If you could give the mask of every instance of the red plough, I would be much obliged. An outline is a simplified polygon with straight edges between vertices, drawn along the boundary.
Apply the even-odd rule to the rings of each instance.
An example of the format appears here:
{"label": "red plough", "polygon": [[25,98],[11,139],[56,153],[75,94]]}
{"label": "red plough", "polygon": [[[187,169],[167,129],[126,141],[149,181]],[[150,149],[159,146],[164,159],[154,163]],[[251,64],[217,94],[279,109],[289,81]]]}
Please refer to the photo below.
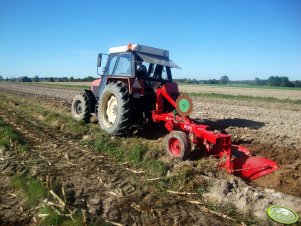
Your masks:
{"label": "red plough", "polygon": [[[251,156],[250,151],[245,147],[231,144],[231,135],[227,134],[223,134],[209,130],[209,126],[200,124],[195,120],[191,119],[188,115],[192,109],[192,103],[189,97],[181,95],[175,101],[172,96],[173,93],[178,93],[177,86],[172,84],[166,84],[157,89],[157,96],[156,109],[152,113],[152,118],[154,122],[165,122],[165,128],[171,132],[167,137],[166,141],[167,151],[171,156],[182,159],[186,159],[189,157],[191,150],[191,142],[198,148],[196,149],[205,148],[208,153],[217,157],[220,159],[220,164],[227,172],[249,180],[255,179],[270,173],[278,169],[279,167],[276,163],[269,159]],[[164,112],[163,103],[165,98],[177,111],[169,112]]]}

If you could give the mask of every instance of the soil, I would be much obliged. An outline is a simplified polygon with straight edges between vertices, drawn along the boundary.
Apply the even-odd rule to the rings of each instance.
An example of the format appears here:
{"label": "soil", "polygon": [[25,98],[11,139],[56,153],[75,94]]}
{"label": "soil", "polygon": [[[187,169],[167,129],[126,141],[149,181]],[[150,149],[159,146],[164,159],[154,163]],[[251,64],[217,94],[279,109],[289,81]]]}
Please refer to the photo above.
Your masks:
{"label": "soil", "polygon": [[27,207],[25,199],[22,198],[22,194],[20,190],[16,190],[11,184],[11,177],[16,173],[14,172],[22,171],[22,165],[19,165],[17,155],[17,153],[13,151],[6,151],[3,149],[1,150],[1,158],[0,167],[1,171],[0,178],[0,188],[1,186],[0,195],[0,225],[17,225],[28,224],[31,220],[31,216],[33,216],[34,211]]}
{"label": "soil", "polygon": [[222,130],[232,135],[234,143],[240,144],[249,148],[252,153],[258,156],[270,158],[279,164],[280,169],[271,175],[260,178],[251,183],[263,187],[273,188],[278,191],[301,197],[301,173],[300,169],[301,159],[301,106],[289,105],[289,106],[277,103],[262,105],[262,103],[256,104],[256,102],[249,103],[238,101],[231,102],[219,101],[215,104],[195,97],[194,102],[195,110],[192,116],[205,118],[206,123],[217,129]]}
{"label": "soil", "polygon": [[231,219],[226,219],[197,204],[190,203],[188,198],[177,195],[162,192],[145,183],[146,176],[136,173],[125,164],[119,164],[108,158],[80,144],[81,141],[75,141],[53,129],[44,127],[35,122],[19,116],[1,107],[0,114],[1,118],[12,126],[22,137],[30,148],[29,154],[25,155],[10,154],[12,149],[2,150],[0,166],[1,170],[0,179],[2,187],[1,194],[0,225],[35,225],[38,221],[36,208],[26,207],[25,200],[21,193],[10,186],[10,177],[29,168],[32,176],[39,179],[45,185],[51,189],[53,184],[60,184],[65,192],[66,204],[71,208],[80,208],[85,210],[87,221],[92,222],[99,222],[103,220],[116,225],[239,225]]}
{"label": "soil", "polygon": [[[280,165],[280,169],[271,177],[266,177],[257,180],[253,183],[260,186],[272,188],[279,191],[301,197],[301,171],[299,170],[301,162],[301,106],[292,104],[254,102],[234,101],[230,100],[214,99],[214,103],[211,99],[197,97],[193,98],[194,106],[194,110],[192,117],[204,119],[207,124],[212,125],[215,129],[224,130],[232,135],[234,143],[241,144],[248,147],[254,154],[270,158],[275,161]],[[75,94],[79,93],[78,90],[44,87],[35,87],[13,83],[0,83],[0,88],[9,92],[17,93],[28,96],[48,99],[69,107]]]}
{"label": "soil", "polygon": [[[233,221],[224,219],[221,217],[204,211],[196,205],[190,203],[181,197],[169,194],[161,194],[149,187],[141,180],[141,176],[129,171],[127,165],[121,165],[116,163],[105,156],[98,154],[88,148],[83,148],[78,142],[74,142],[58,133],[23,118],[19,118],[14,115],[8,115],[1,111],[1,118],[10,123],[16,131],[20,133],[26,140],[31,149],[25,160],[24,155],[22,163],[31,169],[31,174],[38,178],[45,184],[61,183],[66,193],[66,203],[75,207],[85,209],[88,220],[94,222],[98,220],[105,219],[110,222],[117,222],[126,225],[232,225]],[[29,218],[31,212],[35,210],[24,210],[22,202],[15,205],[18,201],[17,197],[9,199],[11,196],[10,188],[2,190],[2,210],[7,210],[4,213],[0,211],[3,224],[17,224],[17,222],[34,224],[34,218]],[[15,166],[17,162],[21,160],[19,156],[14,163],[7,159],[0,165],[2,166],[1,183],[6,186],[10,183],[7,181],[8,175],[13,175],[19,171]],[[22,215],[28,216],[24,220]],[[15,215],[13,219],[11,215]]]}
{"label": "soil", "polygon": [[[223,219],[217,215],[202,210],[199,205],[191,204],[188,199],[178,195],[162,194],[143,183],[142,177],[126,169],[126,165],[120,165],[104,156],[97,154],[88,148],[83,148],[74,141],[36,123],[22,119],[1,110],[1,116],[23,135],[33,149],[27,161],[31,159],[39,160],[37,165],[34,169],[37,176],[46,183],[49,177],[62,183],[66,190],[71,189],[73,205],[78,205],[87,210],[92,220],[103,219],[124,224],[149,225],[181,225],[185,224],[198,225],[233,225],[234,221]],[[203,176],[213,181],[212,189],[203,196],[209,201],[218,203],[231,202],[242,212],[253,210],[256,217],[265,218],[265,209],[272,204],[281,204],[292,208],[301,215],[301,156],[301,109],[300,105],[255,102],[233,101],[218,99],[198,98],[194,99],[194,111],[192,117],[200,117],[213,128],[232,134],[233,142],[248,147],[254,154],[270,158],[280,164],[280,169],[271,174],[248,183],[231,175],[223,174],[216,179],[210,172]],[[68,107],[73,97],[79,91],[44,87],[35,87],[13,83],[9,84],[0,83],[0,88],[2,92],[42,99]],[[195,161],[180,163],[172,163],[174,171],[179,170],[184,166],[195,168],[199,162]],[[9,171],[7,166],[5,175],[14,174],[16,169]],[[17,194],[8,187],[4,192]],[[32,218],[28,218],[23,221],[33,223]],[[1,174],[1,185],[6,183]],[[9,209],[14,210],[8,199]],[[28,215],[31,210],[23,210]],[[9,221],[9,217],[5,217]]]}

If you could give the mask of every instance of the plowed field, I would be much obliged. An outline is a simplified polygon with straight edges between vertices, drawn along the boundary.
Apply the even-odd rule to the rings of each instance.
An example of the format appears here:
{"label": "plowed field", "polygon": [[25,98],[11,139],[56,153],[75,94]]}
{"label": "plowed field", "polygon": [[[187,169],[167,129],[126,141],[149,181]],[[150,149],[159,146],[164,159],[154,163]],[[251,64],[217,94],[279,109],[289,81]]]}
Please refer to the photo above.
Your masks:
{"label": "plowed field", "polygon": [[[37,217],[37,209],[25,207],[22,201],[22,195],[9,185],[10,177],[28,168],[32,175],[46,184],[58,181],[66,191],[65,200],[69,209],[79,208],[85,210],[84,224],[91,222],[105,222],[109,224],[134,225],[240,225],[242,220],[250,224],[268,225],[265,213],[266,208],[272,204],[281,204],[293,208],[297,213],[301,214],[301,105],[289,103],[247,101],[200,97],[193,97],[194,109],[192,117],[201,118],[214,129],[232,134],[234,143],[246,146],[256,155],[270,158],[279,164],[280,169],[271,174],[251,182],[247,182],[226,173],[220,169],[213,167],[215,159],[205,157],[183,162],[171,160],[164,152],[164,131],[159,133],[147,131],[140,137],[122,138],[119,142],[125,146],[137,141],[145,144],[148,149],[143,158],[151,157],[165,164],[167,170],[158,175],[128,161],[118,161],[104,153],[96,152],[89,142],[98,138],[92,133],[98,129],[96,121],[84,126],[85,132],[78,134],[69,132],[68,120],[51,118],[49,113],[58,116],[70,117],[69,107],[73,97],[80,90],[9,83],[0,83],[1,106],[0,117],[22,136],[31,151],[24,155],[15,154],[11,149],[2,149],[1,154],[1,183],[0,216],[0,224],[35,224],[41,222]],[[170,177],[186,172],[183,184],[172,184]],[[301,91],[294,91],[293,95],[286,98],[301,99]],[[32,114],[25,113],[27,105],[35,102],[35,108],[31,108]],[[251,219],[237,217],[241,214],[252,214]],[[277,90],[273,90],[271,96],[278,96]],[[232,203],[233,212],[229,211],[229,203]],[[213,204],[219,207],[210,208]],[[44,113],[48,108],[49,114]],[[115,141],[115,137],[109,139]]]}

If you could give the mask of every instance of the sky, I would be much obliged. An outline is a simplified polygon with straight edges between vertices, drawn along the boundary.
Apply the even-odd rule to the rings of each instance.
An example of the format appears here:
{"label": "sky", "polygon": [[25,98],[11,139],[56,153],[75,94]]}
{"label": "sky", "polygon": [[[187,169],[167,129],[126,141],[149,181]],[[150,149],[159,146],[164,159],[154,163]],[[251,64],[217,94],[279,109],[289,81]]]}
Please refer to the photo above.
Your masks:
{"label": "sky", "polygon": [[97,77],[96,70],[96,59],[99,52],[107,53],[110,47],[136,43],[169,50],[171,59],[183,69],[173,69],[173,78],[218,79],[225,74],[232,80],[252,80],[257,77],[262,79],[266,79],[271,76],[287,76],[291,80],[301,80],[301,0],[295,0],[194,0],[177,1],[168,0],[164,1],[156,0],[151,1],[137,0],[92,0],[86,1],[72,0],[0,0],[0,75],[4,77],[33,76],[47,77],[52,76],[58,77],[69,76],[79,77],[92,76]]}

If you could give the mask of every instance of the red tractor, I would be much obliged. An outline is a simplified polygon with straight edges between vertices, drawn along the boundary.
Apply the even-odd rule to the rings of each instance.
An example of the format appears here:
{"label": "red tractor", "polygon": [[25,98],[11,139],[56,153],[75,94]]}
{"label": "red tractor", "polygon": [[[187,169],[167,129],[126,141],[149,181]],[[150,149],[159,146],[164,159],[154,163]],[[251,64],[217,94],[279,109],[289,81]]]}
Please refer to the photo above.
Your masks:
{"label": "red tractor", "polygon": [[[177,84],[172,79],[171,68],[178,68],[180,67],[169,59],[169,51],[136,44],[128,44],[127,46],[115,47],[109,49],[108,59],[101,78],[92,82],[91,90],[84,90],[84,93],[75,97],[72,103],[72,115],[77,120],[89,121],[92,114],[97,114],[101,129],[112,135],[120,136],[125,135],[134,128],[151,123],[164,123],[166,129],[170,132],[166,138],[166,144],[167,152],[172,156],[184,160],[189,158],[192,149],[191,144],[195,145],[198,149],[205,148],[207,152],[220,158],[220,165],[230,173],[249,179],[254,179],[270,173],[279,168],[277,164],[271,160],[259,157],[250,157],[250,151],[245,147],[231,144],[231,135],[218,133],[209,130],[209,126],[203,124],[189,117],[192,110],[192,100],[186,95],[180,94]],[[101,67],[102,54],[98,54],[97,68]]]}

